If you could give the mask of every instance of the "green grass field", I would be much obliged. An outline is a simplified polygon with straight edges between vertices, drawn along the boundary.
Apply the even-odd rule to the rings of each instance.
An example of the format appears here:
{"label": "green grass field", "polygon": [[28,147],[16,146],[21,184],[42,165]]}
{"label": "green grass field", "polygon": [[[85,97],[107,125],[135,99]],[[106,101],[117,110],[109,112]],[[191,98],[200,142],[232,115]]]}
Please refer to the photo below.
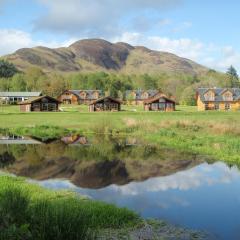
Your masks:
{"label": "green grass field", "polygon": [[86,106],[82,105],[78,106],[73,106],[66,105],[61,107],[64,111],[62,112],[55,112],[51,113],[47,112],[40,112],[24,113],[20,112],[18,106],[6,106],[0,107],[0,122],[2,128],[29,127],[37,125],[51,125],[69,128],[75,128],[83,130],[90,128],[93,124],[97,124],[99,120],[106,118],[119,127],[123,127],[124,123],[127,118],[136,120],[147,121],[158,123],[162,121],[180,121],[187,120],[192,121],[221,122],[229,123],[233,124],[238,122],[240,112],[197,112],[196,107],[177,106],[177,111],[168,113],[162,112],[144,112],[141,106],[123,106],[121,112],[105,112],[89,113]]}

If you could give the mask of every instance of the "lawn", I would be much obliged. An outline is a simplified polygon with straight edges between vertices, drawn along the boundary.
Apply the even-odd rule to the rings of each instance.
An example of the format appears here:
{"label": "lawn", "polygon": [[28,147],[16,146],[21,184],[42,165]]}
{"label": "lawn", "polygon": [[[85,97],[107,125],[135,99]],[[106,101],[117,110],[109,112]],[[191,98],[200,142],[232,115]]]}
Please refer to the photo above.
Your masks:
{"label": "lawn", "polygon": [[29,127],[37,125],[51,125],[69,128],[74,128],[84,130],[91,128],[91,126],[96,124],[101,120],[106,118],[112,121],[110,122],[118,127],[123,127],[124,123],[127,119],[132,119],[142,121],[150,121],[154,123],[158,123],[164,121],[195,121],[200,122],[202,121],[207,122],[218,123],[237,124],[240,116],[240,112],[197,112],[196,107],[177,106],[177,111],[168,113],[162,112],[144,112],[141,106],[123,106],[121,112],[107,112],[89,113],[87,110],[87,106],[83,105],[78,106],[70,105],[61,106],[62,112],[47,113],[47,112],[20,113],[18,106],[8,106],[0,107],[0,122],[2,128]]}

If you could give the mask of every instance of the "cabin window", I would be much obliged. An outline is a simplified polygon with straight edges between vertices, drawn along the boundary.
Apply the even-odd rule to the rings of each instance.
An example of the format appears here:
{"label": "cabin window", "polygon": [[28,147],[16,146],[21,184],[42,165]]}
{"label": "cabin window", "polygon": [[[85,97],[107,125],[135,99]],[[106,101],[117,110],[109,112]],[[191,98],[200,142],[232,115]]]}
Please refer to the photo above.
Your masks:
{"label": "cabin window", "polygon": [[40,103],[33,103],[32,106],[32,111],[39,111],[40,109]]}
{"label": "cabin window", "polygon": [[81,98],[86,99],[86,94],[87,96],[86,92],[81,92],[80,94]]}
{"label": "cabin window", "polygon": [[63,99],[63,103],[66,104],[71,104],[71,99]]}
{"label": "cabin window", "polygon": [[46,98],[42,98],[41,102],[42,101],[44,103],[48,103],[48,99]]}
{"label": "cabin window", "polygon": [[233,96],[231,92],[226,92],[223,96],[224,101],[232,101],[233,100]]}
{"label": "cabin window", "polygon": [[173,108],[173,104],[171,103],[167,103],[167,108]]}
{"label": "cabin window", "polygon": [[105,101],[102,103],[97,103],[95,106],[95,111],[101,111],[106,110],[104,111],[113,110],[118,110],[119,106],[119,104],[113,102]]}
{"label": "cabin window", "polygon": [[147,99],[149,97],[148,93],[144,93],[142,96],[143,99]]}
{"label": "cabin window", "polygon": [[161,103],[165,103],[167,101],[163,98],[160,98],[159,101]]}
{"label": "cabin window", "polygon": [[225,103],[225,110],[230,110],[231,106],[229,103]]}
{"label": "cabin window", "polygon": [[205,110],[209,110],[209,104],[207,103],[205,103]]}
{"label": "cabin window", "polygon": [[154,110],[158,110],[159,108],[159,104],[157,103],[152,103],[151,105],[151,109]]}
{"label": "cabin window", "polygon": [[56,103],[43,103],[42,106],[42,111],[53,111],[57,110],[57,106]]}
{"label": "cabin window", "polygon": [[214,101],[215,99],[215,93],[212,91],[208,91],[204,96],[206,101]]}
{"label": "cabin window", "polygon": [[219,104],[217,103],[215,103],[214,108],[215,110],[219,110]]}
{"label": "cabin window", "polygon": [[159,110],[164,111],[165,111],[165,103],[159,103]]}
{"label": "cabin window", "polygon": [[98,92],[95,92],[93,96],[94,96],[94,97],[96,100],[99,96]]}

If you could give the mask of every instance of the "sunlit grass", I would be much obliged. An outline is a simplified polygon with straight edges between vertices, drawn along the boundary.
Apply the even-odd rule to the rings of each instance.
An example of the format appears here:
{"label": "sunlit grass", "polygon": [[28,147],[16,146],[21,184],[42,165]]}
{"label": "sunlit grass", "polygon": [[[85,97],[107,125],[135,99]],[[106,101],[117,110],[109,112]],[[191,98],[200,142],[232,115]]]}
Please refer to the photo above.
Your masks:
{"label": "sunlit grass", "polygon": [[6,176],[0,176],[0,239],[56,239],[60,240],[71,239],[92,239],[98,230],[108,228],[119,228],[129,226],[133,226],[141,221],[138,215],[126,209],[121,209],[112,205],[85,199],[73,193],[52,191],[44,189],[36,185],[30,184],[23,179]]}

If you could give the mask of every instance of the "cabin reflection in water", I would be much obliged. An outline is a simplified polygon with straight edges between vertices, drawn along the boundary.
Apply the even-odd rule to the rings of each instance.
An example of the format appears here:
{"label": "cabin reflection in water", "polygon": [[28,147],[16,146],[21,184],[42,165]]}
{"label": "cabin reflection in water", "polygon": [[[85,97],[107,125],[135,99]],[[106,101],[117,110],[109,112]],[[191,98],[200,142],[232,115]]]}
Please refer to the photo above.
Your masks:
{"label": "cabin reflection in water", "polygon": [[140,140],[138,138],[134,137],[130,137],[126,138],[126,139],[125,143],[126,141],[126,146],[139,146],[140,144]]}
{"label": "cabin reflection in water", "polygon": [[90,143],[87,137],[78,135],[71,135],[69,136],[68,136],[61,138],[61,141],[65,143],[65,144],[72,145],[90,145]]}

